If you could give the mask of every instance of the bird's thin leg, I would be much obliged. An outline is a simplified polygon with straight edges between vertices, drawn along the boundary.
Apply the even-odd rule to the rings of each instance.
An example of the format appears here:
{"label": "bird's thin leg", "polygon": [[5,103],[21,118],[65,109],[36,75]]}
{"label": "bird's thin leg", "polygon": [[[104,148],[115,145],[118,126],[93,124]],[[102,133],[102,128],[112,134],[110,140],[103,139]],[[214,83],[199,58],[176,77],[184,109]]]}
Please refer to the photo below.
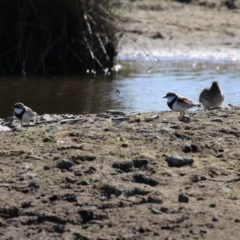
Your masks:
{"label": "bird's thin leg", "polygon": [[178,119],[181,120],[182,116],[182,112],[180,112],[180,115]]}
{"label": "bird's thin leg", "polygon": [[180,112],[179,120],[181,121],[183,117],[185,114],[185,112]]}

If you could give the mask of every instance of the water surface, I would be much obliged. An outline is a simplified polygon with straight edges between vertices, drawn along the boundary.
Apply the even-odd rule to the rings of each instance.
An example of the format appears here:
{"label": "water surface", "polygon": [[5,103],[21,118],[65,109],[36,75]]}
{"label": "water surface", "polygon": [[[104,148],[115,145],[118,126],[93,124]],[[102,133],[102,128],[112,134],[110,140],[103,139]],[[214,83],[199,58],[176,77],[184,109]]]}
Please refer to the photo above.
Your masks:
{"label": "water surface", "polygon": [[[50,77],[0,77],[0,97],[1,109],[0,118],[5,118],[12,115],[11,107],[16,102],[21,102],[30,107],[39,114],[50,113],[55,113],[59,114],[64,113],[80,114],[104,112],[109,109],[117,109],[129,112],[144,112],[168,110],[166,99],[161,98],[169,91],[173,91],[185,96],[197,102],[201,90],[205,87],[210,86],[212,81],[218,80],[225,94],[225,100],[224,105],[231,104],[236,105],[240,105],[240,63],[237,61],[212,61],[187,59],[183,60],[163,60],[156,62],[137,59],[139,60],[129,60],[119,61],[122,67],[119,72],[115,72],[110,75],[105,75],[101,72],[94,75],[90,73],[83,76],[59,77],[52,76]],[[119,95],[116,94],[116,90],[120,91]]]}

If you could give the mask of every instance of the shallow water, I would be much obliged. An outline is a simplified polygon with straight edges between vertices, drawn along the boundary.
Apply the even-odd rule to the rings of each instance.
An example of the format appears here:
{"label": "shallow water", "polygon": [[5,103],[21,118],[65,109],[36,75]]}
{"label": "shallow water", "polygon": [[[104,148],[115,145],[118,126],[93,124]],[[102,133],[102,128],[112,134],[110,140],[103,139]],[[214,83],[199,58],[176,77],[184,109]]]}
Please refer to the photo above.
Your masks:
{"label": "shallow water", "polygon": [[[166,99],[161,98],[169,91],[173,91],[185,96],[192,100],[197,102],[200,91],[205,87],[210,86],[213,80],[218,80],[225,94],[225,100],[223,105],[231,104],[236,105],[240,105],[240,62],[225,60],[217,61],[186,59],[169,60],[164,59],[157,62],[137,59],[139,60],[118,60],[122,67],[119,72],[115,72],[109,76],[102,74],[93,75],[89,74],[79,77],[50,77],[46,78],[28,77],[0,77],[0,97],[1,109],[0,118],[5,118],[12,115],[11,106],[16,102],[21,102],[30,107],[39,114],[50,113],[55,113],[59,114],[64,113],[82,114],[103,112],[109,109],[117,109],[129,112],[143,112],[168,110]],[[120,91],[119,95],[116,94],[116,90]]]}

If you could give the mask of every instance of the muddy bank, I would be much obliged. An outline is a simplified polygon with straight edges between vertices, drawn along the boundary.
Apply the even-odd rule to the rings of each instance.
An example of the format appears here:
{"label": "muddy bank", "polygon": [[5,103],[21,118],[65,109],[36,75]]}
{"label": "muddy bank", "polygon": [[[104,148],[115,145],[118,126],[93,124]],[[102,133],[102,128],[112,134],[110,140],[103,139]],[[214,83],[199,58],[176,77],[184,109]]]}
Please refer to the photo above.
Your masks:
{"label": "muddy bank", "polygon": [[[133,56],[138,57],[137,52],[141,55],[147,55],[159,57],[164,56],[181,56],[199,58],[206,58],[229,59],[234,60],[239,59],[239,46],[240,28],[239,13],[240,1],[217,1],[212,0],[202,1],[194,1],[190,4],[186,4],[175,1],[164,1],[152,0],[150,1],[131,1],[122,6],[120,12],[124,19],[122,25],[125,30],[119,50],[119,58],[123,57]],[[235,6],[231,6],[231,2]]]}
{"label": "muddy bank", "polygon": [[240,108],[231,106],[227,108],[205,112],[201,110],[189,113],[191,120],[188,124],[178,121],[178,113],[168,112],[129,114],[114,112],[95,115],[47,115],[39,116],[20,132],[16,131],[19,124],[11,118],[1,121],[1,125],[8,126],[15,131],[1,132],[0,151],[1,160],[0,167],[0,239],[163,239],[223,239],[238,239],[240,221],[238,210],[240,173],[239,169],[240,153],[239,148],[240,126],[239,118]]}

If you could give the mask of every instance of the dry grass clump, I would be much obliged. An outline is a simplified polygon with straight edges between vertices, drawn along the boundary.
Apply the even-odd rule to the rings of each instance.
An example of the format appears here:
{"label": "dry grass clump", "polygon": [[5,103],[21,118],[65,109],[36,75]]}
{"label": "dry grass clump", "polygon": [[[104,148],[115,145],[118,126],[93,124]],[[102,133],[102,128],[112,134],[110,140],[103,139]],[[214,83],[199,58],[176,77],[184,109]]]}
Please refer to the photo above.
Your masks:
{"label": "dry grass clump", "polygon": [[114,24],[115,19],[112,9],[112,0],[11,0],[0,0],[0,73],[30,74],[69,73],[78,73],[85,72],[87,69],[95,71],[99,69],[111,68],[116,54],[116,47],[118,40],[116,36],[117,30]]}

